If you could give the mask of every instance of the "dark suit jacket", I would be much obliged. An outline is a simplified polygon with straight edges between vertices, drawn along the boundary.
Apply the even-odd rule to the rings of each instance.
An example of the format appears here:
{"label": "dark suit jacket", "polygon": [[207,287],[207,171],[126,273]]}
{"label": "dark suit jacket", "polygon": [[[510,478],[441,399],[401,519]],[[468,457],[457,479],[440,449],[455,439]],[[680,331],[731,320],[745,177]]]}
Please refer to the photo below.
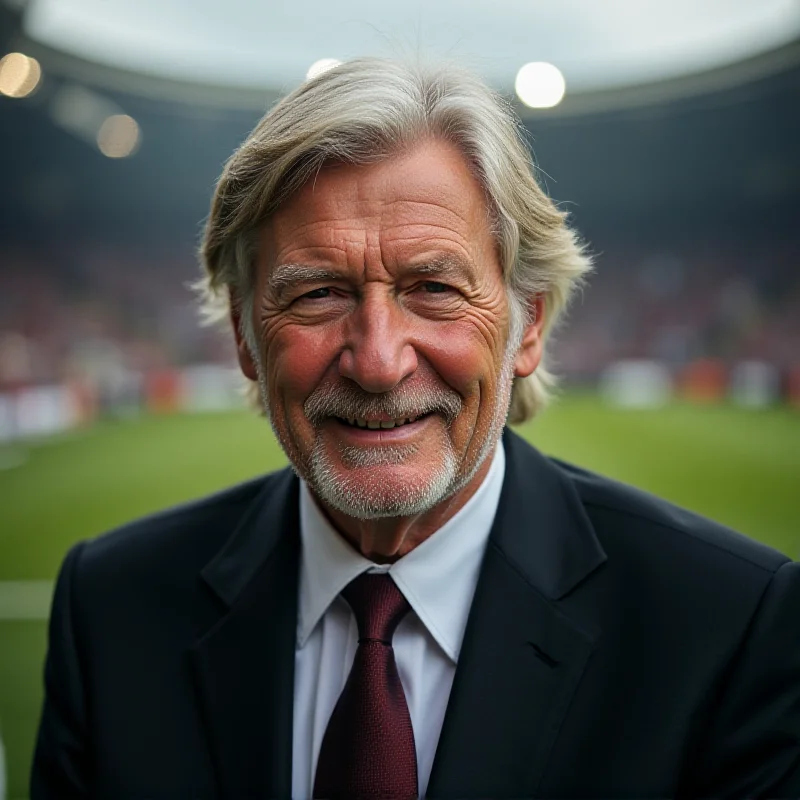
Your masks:
{"label": "dark suit jacket", "polygon": [[[543,456],[515,435],[505,432],[507,470],[501,500],[480,575],[430,780],[429,797],[619,797],[800,795],[800,565],[766,547],[638,491]],[[46,696],[33,769],[32,799],[81,797],[126,798],[256,798],[289,796],[291,789],[293,680],[298,586],[298,479],[287,469],[73,547],[63,564],[54,598],[46,673]]]}

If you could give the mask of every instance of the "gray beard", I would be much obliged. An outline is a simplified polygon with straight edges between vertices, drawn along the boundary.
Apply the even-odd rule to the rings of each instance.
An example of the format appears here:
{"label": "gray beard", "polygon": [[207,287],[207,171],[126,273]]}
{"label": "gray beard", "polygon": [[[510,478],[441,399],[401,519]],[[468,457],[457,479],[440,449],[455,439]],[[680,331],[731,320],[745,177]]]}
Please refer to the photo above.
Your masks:
{"label": "gray beard", "polygon": [[[460,462],[447,436],[441,466],[432,477],[422,478],[417,482],[404,482],[402,489],[387,489],[379,475],[358,475],[359,471],[373,467],[396,466],[404,463],[419,451],[419,445],[404,444],[373,449],[349,446],[341,449],[338,454],[343,465],[356,474],[344,475],[337,469],[319,434],[309,459],[292,460],[292,466],[320,501],[348,516],[361,520],[420,515],[428,511],[463,488],[471,481],[499,440],[508,414],[514,377],[513,372],[518,343],[510,341],[504,356],[497,393],[497,400],[489,429],[473,464],[463,471],[466,465]],[[276,437],[287,455],[292,452],[288,438],[277,426],[270,411],[269,392],[260,352],[256,352],[254,360],[258,370],[258,381],[262,402]]]}

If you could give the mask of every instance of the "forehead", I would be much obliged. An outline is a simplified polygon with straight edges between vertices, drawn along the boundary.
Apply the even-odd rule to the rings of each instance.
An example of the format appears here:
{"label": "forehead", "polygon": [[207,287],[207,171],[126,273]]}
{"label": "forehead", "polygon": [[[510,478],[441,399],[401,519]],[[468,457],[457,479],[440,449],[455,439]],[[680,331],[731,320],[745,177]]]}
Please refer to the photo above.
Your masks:
{"label": "forehead", "polygon": [[375,234],[385,240],[413,240],[439,236],[456,244],[482,247],[491,242],[489,219],[484,193],[462,154],[453,144],[440,140],[427,140],[402,153],[370,165],[328,165],[281,206],[264,226],[264,234],[273,256],[280,259],[282,249],[295,246],[336,246],[343,237]]}

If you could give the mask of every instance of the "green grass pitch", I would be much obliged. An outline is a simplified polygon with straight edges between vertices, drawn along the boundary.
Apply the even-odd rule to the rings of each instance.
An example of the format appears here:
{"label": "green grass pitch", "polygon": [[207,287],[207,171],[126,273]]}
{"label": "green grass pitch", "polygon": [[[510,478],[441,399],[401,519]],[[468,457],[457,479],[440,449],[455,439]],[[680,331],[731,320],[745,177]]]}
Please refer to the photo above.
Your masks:
{"label": "green grass pitch", "polygon": [[[0,471],[0,581],[52,580],[67,549],[76,540],[93,536],[137,516],[200,495],[283,465],[285,461],[266,423],[244,412],[211,415],[147,418],[106,424],[28,446],[23,463]],[[546,452],[644,488],[729,525],[796,558],[800,558],[800,413],[790,410],[748,411],[725,407],[705,408],[677,405],[655,411],[611,410],[592,397],[565,397],[537,421],[519,431]],[[44,620],[14,619],[0,617],[0,723],[9,770],[8,798],[26,797],[31,752],[41,699],[42,665],[46,633]],[[21,452],[0,449],[0,462],[10,463]]]}

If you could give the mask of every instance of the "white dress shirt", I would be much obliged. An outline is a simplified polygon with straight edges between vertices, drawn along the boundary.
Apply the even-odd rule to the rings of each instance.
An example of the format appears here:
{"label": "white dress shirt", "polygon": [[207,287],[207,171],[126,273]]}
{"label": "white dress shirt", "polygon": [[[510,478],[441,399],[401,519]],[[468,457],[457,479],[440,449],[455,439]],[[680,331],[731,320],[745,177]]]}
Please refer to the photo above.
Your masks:
{"label": "white dress shirt", "polygon": [[300,522],[302,545],[294,694],[293,765],[292,792],[294,798],[311,798],[320,746],[330,717],[349,674],[357,646],[357,626],[353,613],[339,594],[355,577],[369,570],[388,572],[412,608],[398,626],[393,642],[397,666],[406,697],[415,738],[420,796],[425,794],[483,556],[498,505],[505,471],[505,459],[502,443],[498,442],[489,472],[477,491],[454,517],[412,551],[391,565],[376,565],[352,548],[332,526],[301,481]]}

